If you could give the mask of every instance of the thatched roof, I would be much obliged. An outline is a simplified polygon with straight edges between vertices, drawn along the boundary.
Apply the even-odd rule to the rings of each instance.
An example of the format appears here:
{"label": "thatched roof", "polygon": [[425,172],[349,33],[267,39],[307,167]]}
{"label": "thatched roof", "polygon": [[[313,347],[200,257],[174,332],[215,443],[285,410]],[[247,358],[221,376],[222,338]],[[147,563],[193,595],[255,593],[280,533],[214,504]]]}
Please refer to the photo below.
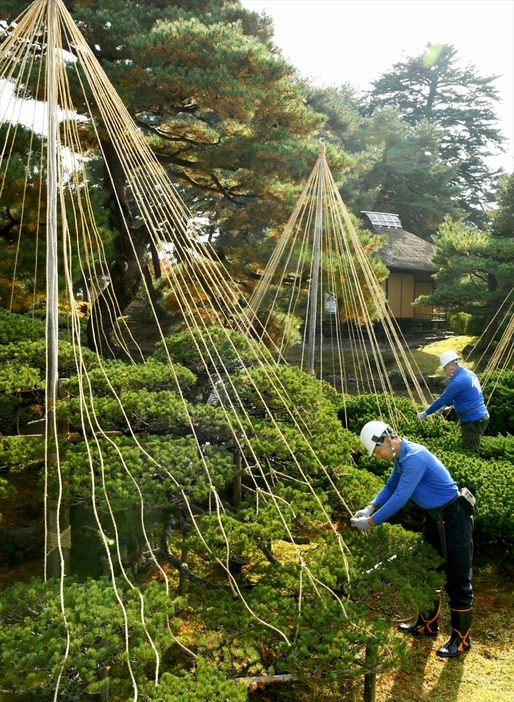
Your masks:
{"label": "thatched roof", "polygon": [[[435,272],[437,268],[430,262],[435,252],[435,245],[403,229],[397,214],[363,212],[367,219],[366,223],[369,229],[375,233],[387,236],[387,243],[377,251],[383,263],[391,270]],[[381,222],[387,222],[387,226],[383,226]]]}

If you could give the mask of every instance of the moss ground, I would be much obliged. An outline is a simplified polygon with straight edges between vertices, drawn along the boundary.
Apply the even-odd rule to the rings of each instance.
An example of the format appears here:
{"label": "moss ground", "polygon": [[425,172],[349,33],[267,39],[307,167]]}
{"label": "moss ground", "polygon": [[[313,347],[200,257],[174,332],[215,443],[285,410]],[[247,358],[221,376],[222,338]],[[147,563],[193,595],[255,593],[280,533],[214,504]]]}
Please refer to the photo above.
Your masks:
{"label": "moss ground", "polygon": [[512,624],[512,614],[514,606],[514,565],[511,551],[503,544],[477,543],[474,572],[474,585],[475,599],[470,651],[456,659],[442,660],[435,655],[436,649],[446,641],[450,632],[448,609],[443,603],[440,632],[436,639],[417,640],[412,638],[409,644],[410,656],[405,666],[387,675],[378,676],[376,702],[466,702],[514,702],[514,632]]}
{"label": "moss ground", "polygon": [[[414,350],[412,352],[415,361],[421,372],[433,375],[439,370],[439,355],[445,351],[452,350],[461,355],[465,358],[464,348],[473,346],[476,341],[476,337],[464,336],[457,336],[446,339],[436,341]],[[466,361],[465,365],[473,370],[474,363]]]}
{"label": "moss ground", "polygon": [[[512,613],[514,608],[514,565],[511,549],[504,544],[485,542],[476,545],[474,576],[475,599],[470,651],[454,659],[440,659],[435,654],[436,649],[447,641],[450,633],[449,611],[444,598],[440,626],[440,633],[437,638],[421,639],[408,638],[409,653],[403,667],[377,677],[376,690],[376,702],[514,702],[514,634]],[[311,697],[306,697],[300,685],[271,685],[250,695],[251,702],[314,702]],[[333,690],[318,690],[315,702],[363,702],[363,681],[359,682],[351,688],[343,688],[335,698]]]}
{"label": "moss ground", "polygon": [[[439,374],[444,375],[439,365],[439,356],[445,351],[452,350],[459,354],[462,358],[466,359],[465,349],[472,348],[477,341],[476,337],[460,335],[423,344],[423,336],[416,347],[411,347],[408,359],[415,374],[434,375]],[[323,357],[315,359],[314,368],[318,377],[322,376],[326,379],[330,377],[329,369],[333,367],[337,368],[339,363],[335,360],[340,352],[339,346],[333,345],[328,341],[323,342]],[[302,360],[302,349],[298,347],[292,347],[286,354],[287,361],[292,364],[300,365]],[[390,370],[397,368],[396,362],[392,353],[384,348],[382,352],[386,368]],[[349,345],[344,347],[343,353],[351,354],[353,349]],[[474,361],[465,361],[466,367],[474,370]],[[357,357],[363,354],[357,353]]]}

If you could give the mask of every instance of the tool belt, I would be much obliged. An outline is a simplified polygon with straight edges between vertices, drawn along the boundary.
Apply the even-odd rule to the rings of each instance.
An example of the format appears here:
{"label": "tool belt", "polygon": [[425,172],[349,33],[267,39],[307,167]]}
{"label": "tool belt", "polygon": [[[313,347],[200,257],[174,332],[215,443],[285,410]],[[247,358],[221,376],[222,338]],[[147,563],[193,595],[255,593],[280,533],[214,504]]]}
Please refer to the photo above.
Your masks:
{"label": "tool belt", "polygon": [[464,510],[469,516],[473,516],[476,511],[476,500],[474,496],[471,492],[467,487],[462,487],[459,492],[459,499]]}
{"label": "tool belt", "polygon": [[466,513],[470,516],[474,516],[476,509],[476,499],[468,488],[464,487],[459,490],[456,496],[440,508],[427,510],[428,514],[436,521],[441,547],[442,555],[445,562],[448,562],[448,556],[446,538],[445,533],[444,510],[458,500]]}
{"label": "tool belt", "polygon": [[[458,417],[460,418],[469,414],[483,407],[487,410],[485,404],[483,404],[468,410],[461,412],[457,413]],[[486,416],[485,414],[484,417]]]}
{"label": "tool belt", "polygon": [[433,519],[437,522],[439,521],[444,522],[443,513],[445,509],[458,500],[466,513],[470,516],[474,515],[476,511],[476,500],[474,496],[467,487],[463,487],[458,492],[449,502],[438,508],[426,510]]}

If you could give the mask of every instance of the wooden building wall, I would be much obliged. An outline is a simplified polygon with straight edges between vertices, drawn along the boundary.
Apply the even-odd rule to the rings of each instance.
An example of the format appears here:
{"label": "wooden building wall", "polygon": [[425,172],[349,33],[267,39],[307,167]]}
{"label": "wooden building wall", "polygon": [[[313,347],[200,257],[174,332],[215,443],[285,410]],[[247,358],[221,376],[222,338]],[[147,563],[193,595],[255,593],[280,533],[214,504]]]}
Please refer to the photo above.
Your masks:
{"label": "wooden building wall", "polygon": [[433,318],[434,312],[434,307],[413,307],[412,303],[418,296],[423,295],[431,294],[433,290],[433,281],[430,273],[416,272],[391,272],[389,276],[384,283],[386,296],[392,313],[396,319],[429,320]]}

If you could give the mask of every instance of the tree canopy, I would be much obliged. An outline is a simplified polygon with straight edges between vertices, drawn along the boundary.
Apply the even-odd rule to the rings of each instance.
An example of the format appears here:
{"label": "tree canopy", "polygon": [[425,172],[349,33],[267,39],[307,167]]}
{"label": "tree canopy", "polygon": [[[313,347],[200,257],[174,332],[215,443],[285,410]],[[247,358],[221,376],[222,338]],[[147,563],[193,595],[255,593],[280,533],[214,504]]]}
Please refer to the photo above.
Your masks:
{"label": "tree canopy", "polygon": [[368,113],[385,106],[396,107],[405,121],[414,126],[426,120],[437,127],[441,146],[441,158],[446,165],[455,167],[455,174],[451,181],[462,189],[457,203],[468,215],[473,225],[482,226],[487,223],[487,212],[496,192],[499,173],[488,166],[486,158],[501,149],[503,137],[497,127],[498,121],[495,111],[495,103],[500,99],[494,83],[496,76],[481,76],[473,65],[461,67],[458,61],[458,51],[452,44],[429,44],[422,54],[397,63],[375,81],[369,97]]}
{"label": "tree canopy", "polygon": [[[127,107],[194,214],[202,217],[206,236],[216,246],[216,257],[232,270],[233,279],[245,278],[239,273],[269,228],[280,228],[286,222],[303,181],[308,175],[317,156],[317,144],[308,142],[325,119],[304,103],[304,88],[295,78],[294,69],[271,43],[269,22],[243,9],[239,2],[155,4],[121,0],[103,5],[80,2],[68,3],[74,18]],[[69,62],[70,85],[78,114],[93,112],[95,134],[86,122],[81,129],[83,144],[90,154],[98,138],[105,158],[105,188],[110,195],[106,207],[110,226],[116,233],[110,270],[114,272],[108,296],[102,293],[96,304],[102,332],[89,333],[89,338],[112,338],[112,321],[121,315],[133,298],[147,264],[151,236],[132,214],[127,178],[102,125],[98,105],[83,86],[79,71]],[[332,150],[335,168],[344,160]],[[7,9],[13,12],[22,5],[11,2]],[[154,268],[159,266],[159,256],[153,255]]]}
{"label": "tree canopy", "polygon": [[153,3],[148,1],[142,5],[131,0],[117,0],[105,4],[76,1],[69,4],[74,17],[130,112],[149,139],[153,149],[195,212],[208,217],[222,238],[225,231],[244,240],[274,223],[284,222],[292,205],[290,187],[306,178],[315,160],[315,151],[306,141],[316,132],[324,118],[305,105],[303,88],[295,78],[295,71],[271,42],[272,30],[266,19],[244,9],[238,1]]}
{"label": "tree canopy", "polygon": [[316,110],[325,114],[327,119],[319,134],[348,155],[348,166],[339,178],[341,196],[357,217],[364,210],[391,212],[398,214],[405,229],[429,240],[447,215],[457,218],[465,215],[459,204],[463,189],[454,181],[458,166],[445,163],[442,153],[441,134],[437,126],[426,119],[414,124],[409,123],[397,107],[378,107],[370,114],[365,114],[365,96],[359,95],[349,85],[338,88],[310,88],[307,100]]}
{"label": "tree canopy", "polygon": [[494,335],[503,316],[495,317],[511,295],[514,283],[514,175],[502,177],[498,197],[499,207],[491,213],[492,227],[481,231],[462,222],[447,219],[434,238],[436,252],[433,261],[438,268],[435,278],[436,286],[433,295],[417,300],[422,304],[429,303],[452,312],[463,312],[473,316],[476,321],[474,332],[479,333],[487,329],[483,344],[487,344]]}

